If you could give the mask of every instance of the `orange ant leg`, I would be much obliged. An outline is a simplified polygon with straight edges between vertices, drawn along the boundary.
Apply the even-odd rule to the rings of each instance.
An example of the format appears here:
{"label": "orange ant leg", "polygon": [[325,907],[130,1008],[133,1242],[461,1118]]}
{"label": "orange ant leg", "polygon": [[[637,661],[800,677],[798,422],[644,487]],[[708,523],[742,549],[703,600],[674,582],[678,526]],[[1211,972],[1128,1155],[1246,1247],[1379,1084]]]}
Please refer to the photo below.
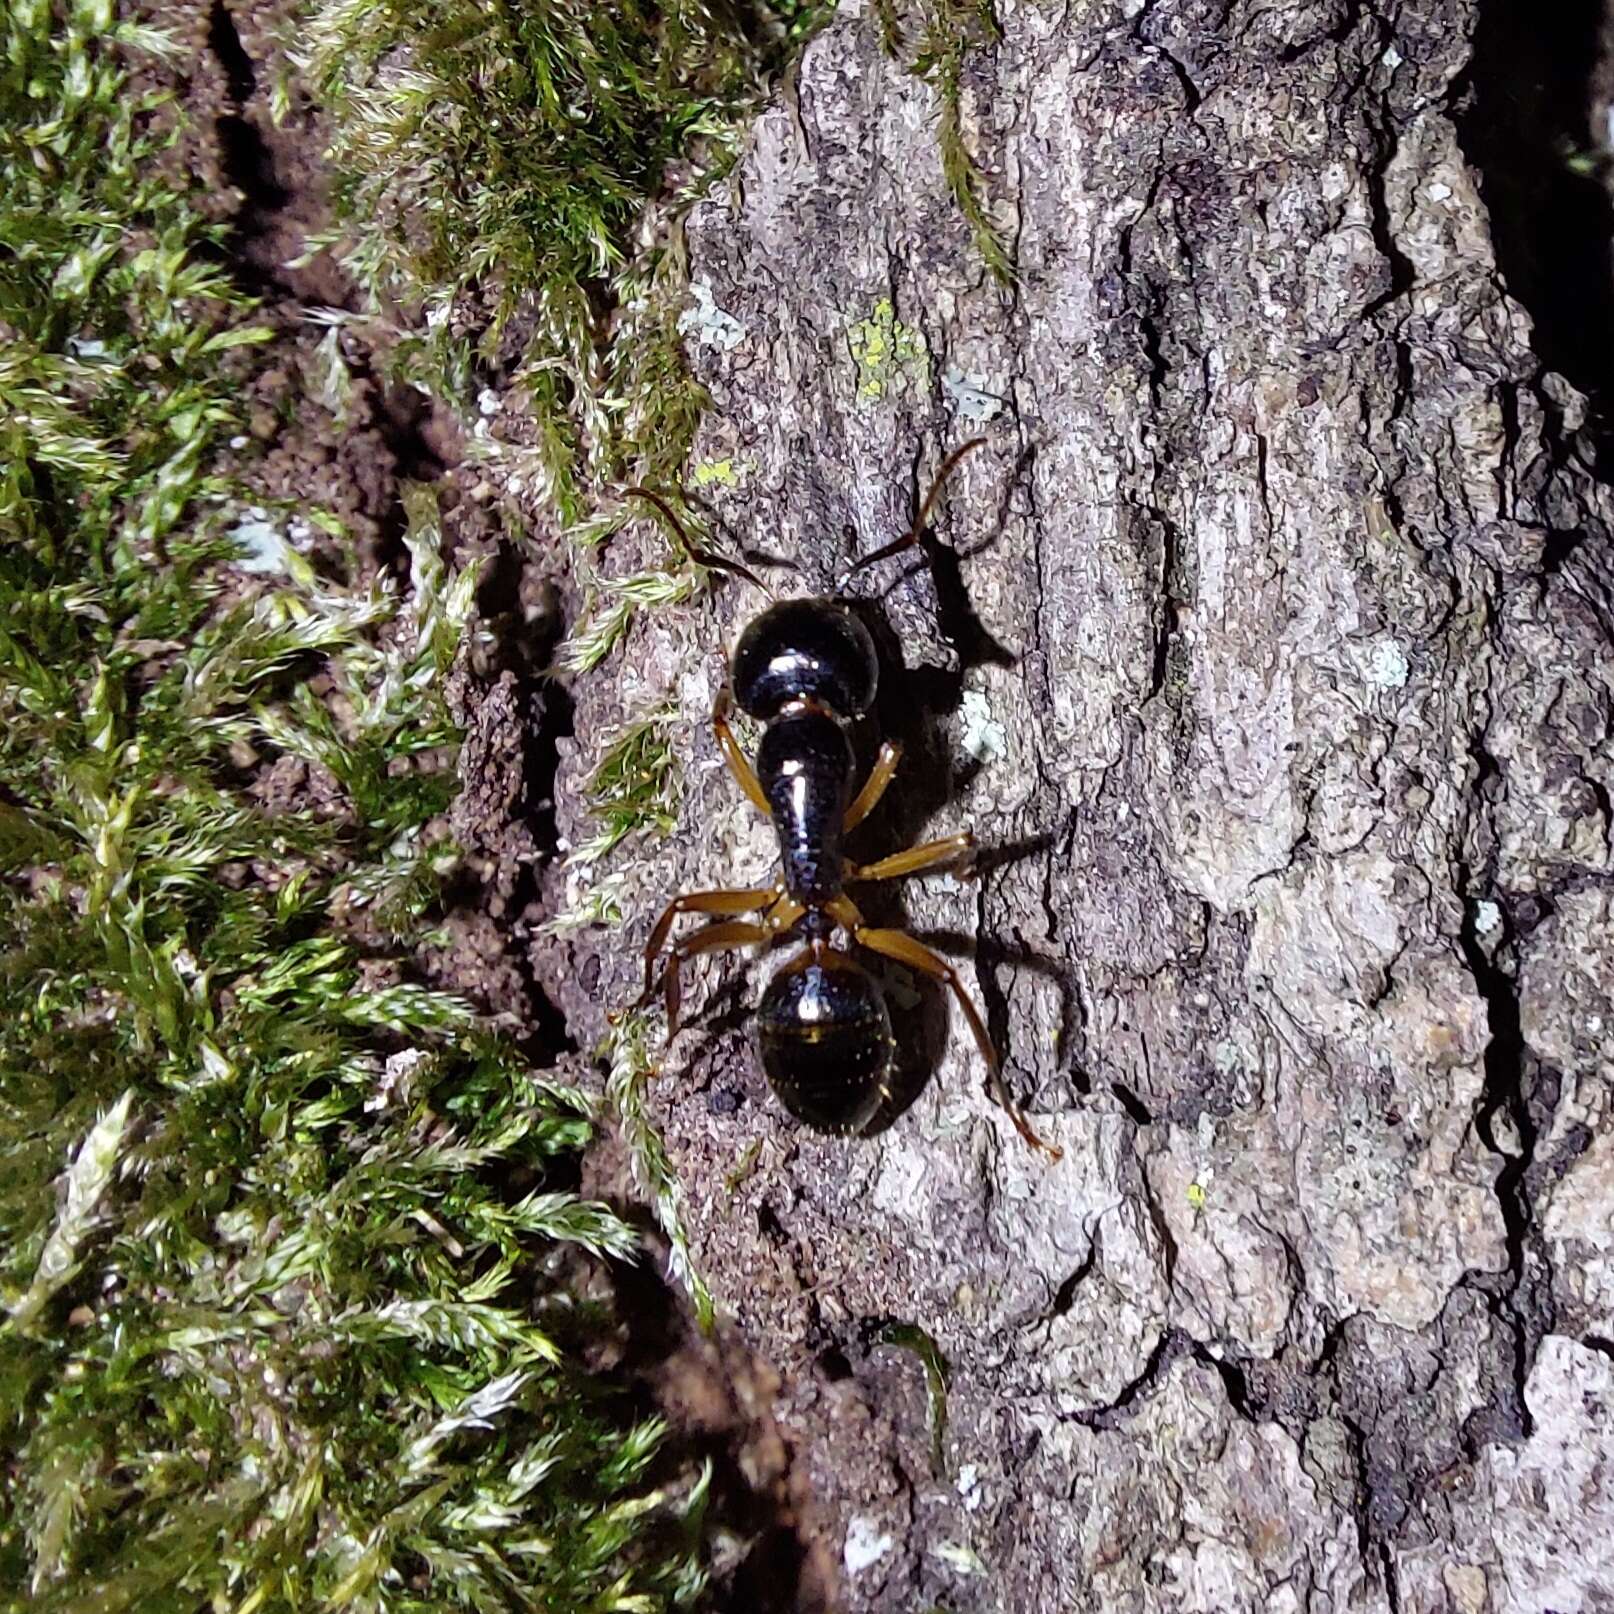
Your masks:
{"label": "orange ant leg", "polygon": [[732,694],[726,686],[719,692],[714,706],[712,724],[720,751],[729,770],[748,799],[765,815],[771,816],[771,808],[753,767],[733,733],[729,721],[732,708]]}
{"label": "orange ant leg", "polygon": [[643,993],[634,1007],[642,1008],[648,1004],[655,992],[655,964],[667,942],[674,920],[681,914],[733,915],[756,912],[766,909],[781,897],[782,887],[775,885],[767,888],[725,889],[681,894],[668,903],[651,932],[644,951],[645,982]]}
{"label": "orange ant leg", "polygon": [[963,831],[951,836],[918,845],[888,856],[868,865],[849,867],[846,877],[849,881],[879,881],[897,878],[968,859],[976,849],[973,831]]}
{"label": "orange ant leg", "polygon": [[1063,1157],[1063,1150],[1040,1139],[1008,1091],[1001,1072],[999,1059],[987,1028],[956,970],[949,962],[920,941],[899,930],[865,927],[856,906],[844,897],[829,906],[832,916],[849,931],[860,946],[912,968],[947,987],[964,1013],[988,1071],[988,1090],[994,1101],[1004,1110],[1024,1140],[1056,1161]]}
{"label": "orange ant leg", "polygon": [[672,950],[667,963],[664,988],[667,1019],[667,1038],[669,1043],[676,1034],[680,1021],[682,993],[680,967],[688,959],[705,953],[769,942],[802,918],[802,907],[791,899],[781,897],[761,922],[729,920],[710,925],[679,942]]}
{"label": "orange ant leg", "polygon": [[900,744],[888,740],[883,743],[877,758],[864,784],[846,811],[843,822],[843,830],[848,832],[865,819],[883,797],[898,768],[902,753]]}

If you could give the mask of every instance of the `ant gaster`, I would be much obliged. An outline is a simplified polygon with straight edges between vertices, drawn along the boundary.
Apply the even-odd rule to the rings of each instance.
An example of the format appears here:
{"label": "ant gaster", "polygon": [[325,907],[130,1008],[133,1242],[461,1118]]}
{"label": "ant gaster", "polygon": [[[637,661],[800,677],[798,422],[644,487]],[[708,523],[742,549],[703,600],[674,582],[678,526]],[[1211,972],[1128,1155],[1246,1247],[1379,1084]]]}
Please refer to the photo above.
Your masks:
{"label": "ant gaster", "polygon": [[[990,1092],[1028,1143],[1057,1159],[1062,1152],[1039,1138],[1007,1091],[989,1031],[953,966],[917,939],[898,929],[870,927],[845,889],[848,884],[897,878],[969,859],[976,843],[970,830],[925,843],[861,866],[846,859],[844,837],[874,809],[896,774],[901,748],[887,739],[862,787],[853,794],[854,760],[848,729],[874,705],[879,669],[873,638],[845,603],[845,590],[856,573],[918,544],[943,485],[960,460],[986,440],[978,437],[957,448],[944,462],[909,532],[849,567],[833,595],[774,603],[747,625],[733,652],[729,685],[717,697],[712,720],[719,749],[744,794],[773,822],[780,843],[781,875],[771,886],[683,893],[667,904],[646,943],[643,1007],[655,994],[656,967],[680,913],[724,916],[673,945],[664,972],[668,1041],[677,1033],[681,1003],[680,965],[699,954],[794,937],[805,945],[772,979],[754,1019],[763,1069],[775,1093],[790,1112],[817,1132],[860,1133],[890,1098],[895,1044],[884,996],[875,980],[834,939],[838,928],[855,944],[945,984],[963,1011],[987,1068]],[[632,488],[657,506],[697,561],[764,586],[745,566],[691,545],[671,508],[650,489]],[[765,727],[754,768],[730,729],[733,702]]]}

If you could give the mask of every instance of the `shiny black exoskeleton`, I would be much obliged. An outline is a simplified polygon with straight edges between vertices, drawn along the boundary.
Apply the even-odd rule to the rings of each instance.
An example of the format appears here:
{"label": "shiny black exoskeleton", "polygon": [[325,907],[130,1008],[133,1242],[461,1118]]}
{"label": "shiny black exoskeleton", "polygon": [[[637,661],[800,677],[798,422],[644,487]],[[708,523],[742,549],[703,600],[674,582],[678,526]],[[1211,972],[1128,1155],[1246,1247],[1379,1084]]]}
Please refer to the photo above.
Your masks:
{"label": "shiny black exoskeleton", "polygon": [[[1027,1141],[1057,1157],[1060,1152],[1041,1142],[1003,1088],[997,1056],[984,1022],[950,963],[901,930],[868,927],[845,889],[849,883],[894,878],[968,858],[975,844],[969,831],[917,846],[865,866],[853,865],[844,854],[845,835],[873,810],[895,773],[900,750],[887,741],[863,786],[855,793],[851,726],[873,708],[880,669],[872,637],[840,598],[820,597],[777,602],[746,627],[732,655],[730,685],[718,698],[712,721],[720,750],[743,791],[770,818],[780,839],[781,876],[771,887],[686,893],[670,902],[646,942],[644,1003],[654,995],[655,968],[678,913],[695,912],[724,917],[673,946],[664,977],[670,1038],[676,1031],[680,1005],[680,963],[698,953],[797,936],[805,948],[777,974],[760,1003],[755,1024],[764,1072],[784,1106],[815,1131],[840,1134],[862,1132],[891,1097],[890,1078],[895,1047],[888,1010],[878,984],[833,937],[839,928],[856,944],[946,984],[965,1014],[988,1068],[991,1090]],[[946,460],[911,532],[862,561],[848,573],[916,544],[944,479],[977,439]],[[765,727],[754,769],[741,750],[727,721],[731,699]],[[756,581],[744,568],[694,550],[700,560]]]}
{"label": "shiny black exoskeleton", "polygon": [[804,599],[779,603],[758,616],[743,633],[732,658],[732,689],[740,709],[767,725],[755,765],[780,841],[786,893],[810,910],[832,900],[843,889],[843,822],[852,798],[854,755],[847,727],[871,708],[877,691],[878,663],[872,637],[844,605],[829,599]]}
{"label": "shiny black exoskeleton", "polygon": [[810,950],[774,977],[757,1010],[756,1031],[763,1068],[775,1092],[791,1113],[815,1130],[832,1134],[862,1132],[890,1097],[888,1078],[895,1046],[888,1011],[878,983],[849,957],[828,947],[814,949]]}
{"label": "shiny black exoskeleton", "polygon": [[784,898],[803,910],[796,926],[808,936],[808,952],[775,978],[758,1009],[756,1028],[764,1072],[787,1108],[810,1127],[830,1133],[860,1132],[890,1095],[887,1079],[894,1047],[888,1013],[877,983],[849,957],[823,944],[828,906],[843,894],[846,872],[843,845],[855,760],[847,725],[867,712],[877,694],[878,662],[873,641],[864,626],[838,601],[820,598],[781,602],[762,613],[744,630],[731,661],[732,690],[740,708],[766,725],[755,768],[780,842]]}

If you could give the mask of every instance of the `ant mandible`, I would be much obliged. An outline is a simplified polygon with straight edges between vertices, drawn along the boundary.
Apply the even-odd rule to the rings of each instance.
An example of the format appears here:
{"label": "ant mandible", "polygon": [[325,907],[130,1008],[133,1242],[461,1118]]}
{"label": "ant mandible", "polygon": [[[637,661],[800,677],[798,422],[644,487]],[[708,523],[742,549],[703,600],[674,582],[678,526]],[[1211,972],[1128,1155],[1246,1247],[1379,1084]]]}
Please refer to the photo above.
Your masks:
{"label": "ant mandible", "polygon": [[[768,887],[685,892],[669,902],[646,941],[643,1008],[655,997],[656,967],[679,914],[727,916],[673,944],[664,972],[668,1043],[677,1033],[681,1003],[680,965],[698,954],[797,937],[805,946],[774,978],[757,1009],[756,1025],[764,1074],[785,1108],[815,1131],[841,1135],[861,1132],[890,1098],[894,1045],[888,1009],[878,984],[833,938],[838,927],[856,944],[946,985],[964,1013],[987,1068],[989,1091],[1028,1144],[1058,1160],[1063,1152],[1039,1138],[1007,1090],[989,1031],[954,967],[921,941],[898,929],[870,927],[844,888],[850,883],[890,880],[966,860],[976,844],[968,830],[858,866],[843,856],[843,838],[876,807],[897,771],[901,747],[886,739],[863,786],[853,794],[854,755],[847,730],[874,705],[879,663],[871,636],[844,601],[854,575],[918,544],[944,483],[963,457],[986,442],[976,437],[946,458],[909,532],[853,564],[839,579],[834,595],[776,602],[749,623],[733,650],[729,683],[718,695],[711,721],[722,756],[746,797],[772,821],[779,839],[782,875]],[[697,562],[766,587],[745,566],[692,545],[673,511],[657,493],[639,486],[626,491],[653,501]],[[728,716],[733,702],[765,727],[754,768],[733,734]]]}

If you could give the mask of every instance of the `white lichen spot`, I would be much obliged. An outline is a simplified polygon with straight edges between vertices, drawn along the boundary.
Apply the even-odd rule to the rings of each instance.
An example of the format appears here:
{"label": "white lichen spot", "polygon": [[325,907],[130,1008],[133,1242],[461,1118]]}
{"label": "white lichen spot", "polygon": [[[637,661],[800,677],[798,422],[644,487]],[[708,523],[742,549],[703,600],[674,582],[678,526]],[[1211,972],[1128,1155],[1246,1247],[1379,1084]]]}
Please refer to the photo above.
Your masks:
{"label": "white lichen spot", "polygon": [[962,747],[967,754],[981,764],[989,764],[1007,754],[1007,733],[1004,725],[993,718],[986,695],[978,691],[965,691],[961,704],[963,722]]}
{"label": "white lichen spot", "polygon": [[1503,920],[1499,905],[1492,901],[1486,900],[1478,903],[1475,909],[1475,930],[1480,935],[1488,935],[1497,929]]}
{"label": "white lichen spot", "polygon": [[1219,1073],[1228,1074],[1238,1067],[1240,1060],[1240,1051],[1237,1044],[1229,1040],[1218,1041],[1213,1053],[1213,1062]]}
{"label": "white lichen spot", "polygon": [[1426,193],[1429,199],[1434,202],[1439,203],[1450,199],[1453,194],[1451,187],[1442,182],[1436,182],[1429,186]]}
{"label": "white lichen spot", "polygon": [[1002,411],[1005,401],[1001,395],[986,390],[983,378],[967,376],[956,368],[950,368],[943,374],[942,385],[953,407],[961,418],[972,423],[989,422]]}
{"label": "white lichen spot", "polygon": [[236,563],[241,570],[257,575],[285,574],[290,570],[288,546],[277,527],[266,519],[263,512],[255,510],[228,531],[228,535],[240,548]]}
{"label": "white lichen spot", "polygon": [[477,405],[480,414],[485,417],[498,413],[500,408],[500,395],[491,388],[485,388],[478,394]]}
{"label": "white lichen spot", "polygon": [[849,1575],[856,1576],[864,1572],[888,1553],[894,1544],[892,1537],[880,1530],[876,1522],[867,1516],[860,1515],[853,1518],[847,1530],[843,1552],[844,1564]]}
{"label": "white lichen spot", "polygon": [[1383,53],[1381,59],[1384,65],[1392,71],[1403,63],[1404,58],[1398,48],[1392,43]]}
{"label": "white lichen spot", "polygon": [[736,318],[716,305],[710,285],[705,282],[695,282],[690,287],[696,306],[683,312],[678,319],[678,330],[699,344],[727,352],[737,346],[744,338],[744,328]]}
{"label": "white lichen spot", "polygon": [[939,1543],[931,1550],[933,1556],[961,1575],[975,1577],[986,1576],[987,1570],[986,1565],[974,1549],[964,1543],[947,1541]]}
{"label": "white lichen spot", "polygon": [[980,1507],[984,1499],[982,1492],[978,1464],[966,1463],[959,1468],[956,1483],[957,1490],[967,1510],[974,1511]]}
{"label": "white lichen spot", "polygon": [[1383,640],[1376,644],[1370,653],[1366,676],[1372,684],[1385,689],[1400,689],[1408,682],[1410,666],[1406,653],[1400,645],[1393,640]]}
{"label": "white lichen spot", "polygon": [[413,1102],[416,1083],[422,1069],[430,1064],[432,1055],[422,1049],[406,1049],[388,1056],[372,1092],[365,1100],[364,1107],[368,1113],[393,1108],[408,1108]]}

